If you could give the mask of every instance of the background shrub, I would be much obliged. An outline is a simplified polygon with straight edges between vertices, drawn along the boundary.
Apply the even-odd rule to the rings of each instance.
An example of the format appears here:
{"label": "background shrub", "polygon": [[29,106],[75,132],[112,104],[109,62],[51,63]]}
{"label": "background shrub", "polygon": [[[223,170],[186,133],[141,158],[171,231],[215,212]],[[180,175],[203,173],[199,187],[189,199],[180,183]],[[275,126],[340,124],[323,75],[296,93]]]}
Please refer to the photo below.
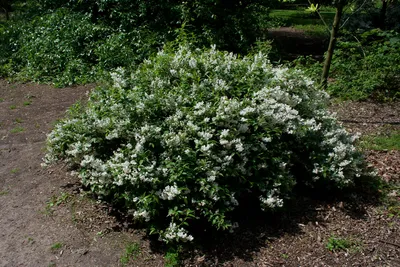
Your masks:
{"label": "background shrub", "polygon": [[399,96],[400,89],[399,85],[400,77],[400,35],[394,32],[384,32],[377,30],[372,30],[364,33],[360,35],[360,42],[348,41],[340,42],[336,54],[337,58],[332,65],[332,74],[333,78],[339,77],[335,82],[331,84],[329,90],[335,96],[341,96],[347,99],[365,99],[369,97],[384,98],[391,98]]}
{"label": "background shrub", "polygon": [[98,41],[94,50],[94,54],[98,62],[97,67],[104,70],[112,70],[122,66],[127,68],[136,66],[153,53],[154,53],[163,41],[157,34],[145,28],[139,28],[128,33],[124,32],[114,32],[105,38],[107,39]]}
{"label": "background shrub", "polygon": [[281,67],[273,68],[265,54],[260,53],[250,57],[239,58],[234,54],[219,52],[214,48],[203,51],[181,46],[175,53],[171,50],[162,50],[155,57],[145,60],[133,74],[120,69],[112,74],[113,85],[95,90],[91,95],[86,107],[76,106],[70,110],[69,117],[59,123],[48,137],[47,164],[59,160],[65,160],[77,168],[83,183],[99,196],[125,206],[137,221],[145,221],[150,231],[159,235],[165,242],[193,240],[192,227],[199,221],[203,227],[232,230],[238,225],[232,220],[235,209],[251,197],[258,200],[260,209],[272,209],[281,207],[286,199],[290,198],[293,186],[297,183],[311,187],[345,187],[353,183],[353,179],[361,174],[362,159],[353,145],[354,138],[341,128],[325,108],[326,94],[318,90],[302,72]]}
{"label": "background shrub", "polygon": [[[358,34],[353,34],[349,33],[341,38],[337,45],[332,62],[330,76],[331,80],[328,86],[328,91],[332,96],[344,99],[359,100],[364,100],[370,98],[374,98],[380,100],[389,100],[398,98],[400,94],[399,80],[400,76],[400,38],[399,34],[393,31],[383,31],[377,29]],[[319,80],[322,69],[322,64],[309,57],[307,58],[300,58],[293,63],[297,67],[304,70],[308,75],[313,76],[315,80]]]}
{"label": "background shrub", "polygon": [[159,49],[168,41],[173,41],[184,29],[187,38],[195,36],[192,41],[200,47],[215,44],[220,48],[239,53],[248,53],[257,39],[263,39],[264,28],[268,20],[268,2],[259,0],[243,1],[165,1],[91,0],[87,1],[73,0],[64,1],[40,0],[36,1],[17,2],[20,10],[0,31],[1,46],[8,52],[0,52],[0,75],[27,80],[54,83],[59,86],[95,81],[99,75],[119,67],[132,68]]}
{"label": "background shrub", "polygon": [[46,0],[28,1],[30,13],[41,14],[48,12],[53,12],[60,8],[66,8],[74,12],[78,12],[87,16],[95,23],[100,22],[113,28],[129,32],[139,27],[147,27],[152,31],[166,36],[185,23],[188,29],[203,39],[208,45],[215,44],[224,49],[233,50],[242,52],[248,50],[250,45],[260,36],[261,25],[267,21],[267,9],[272,3],[271,1],[259,0],[242,1],[236,0],[224,1],[210,0],[182,1],[173,0],[165,1],[150,0],[145,1],[139,0],[90,0],[86,1],[72,0],[64,1]]}
{"label": "background shrub", "polygon": [[77,83],[85,83],[94,81],[96,70],[94,66],[97,61],[93,51],[96,45],[96,41],[105,37],[109,31],[106,27],[97,26],[91,23],[89,19],[82,15],[70,12],[65,9],[60,9],[55,12],[41,17],[37,17],[29,23],[25,24],[11,24],[12,28],[6,28],[2,33],[3,39],[8,38],[4,45],[10,46],[11,53],[4,55],[3,60],[8,60],[18,79],[39,81],[44,82],[53,82],[58,85],[65,85]]}

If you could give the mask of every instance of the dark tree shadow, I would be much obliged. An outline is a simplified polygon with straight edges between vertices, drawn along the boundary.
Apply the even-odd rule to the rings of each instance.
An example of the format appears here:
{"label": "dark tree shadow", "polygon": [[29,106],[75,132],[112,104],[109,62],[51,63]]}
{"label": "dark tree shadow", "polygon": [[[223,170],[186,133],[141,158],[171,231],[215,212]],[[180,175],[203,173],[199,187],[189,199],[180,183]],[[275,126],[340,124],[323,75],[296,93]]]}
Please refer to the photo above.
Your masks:
{"label": "dark tree shadow", "polygon": [[[240,207],[235,215],[236,220],[240,226],[234,233],[222,232],[211,229],[204,229],[204,224],[191,230],[196,237],[196,242],[183,247],[182,257],[184,261],[192,263],[197,256],[206,255],[205,260],[200,264],[196,262],[197,266],[218,266],[238,258],[250,264],[253,262],[253,256],[263,248],[267,246],[266,241],[273,242],[283,236],[288,235],[296,236],[302,234],[304,230],[299,226],[321,221],[320,207],[328,207],[337,206],[340,202],[343,206],[343,212],[352,218],[359,220],[367,220],[366,207],[380,205],[383,194],[384,182],[378,178],[370,177],[362,177],[356,182],[355,186],[345,190],[329,189],[323,187],[311,189],[300,186],[296,188],[293,198],[288,202],[282,210],[274,212],[261,212],[257,199],[251,200],[244,203]],[[155,239],[150,238],[152,251],[165,254],[167,247]]]}
{"label": "dark tree shadow", "polygon": [[[218,266],[236,259],[240,259],[250,265],[254,264],[252,256],[267,246],[266,242],[272,243],[285,235],[295,236],[303,234],[303,228],[299,226],[321,221],[320,207],[332,207],[342,203],[344,213],[354,219],[363,220],[367,218],[366,207],[380,205],[385,193],[385,182],[375,177],[359,177],[353,187],[342,190],[335,189],[331,186],[321,184],[316,189],[300,185],[295,187],[292,197],[281,210],[276,211],[262,212],[260,208],[258,199],[249,197],[240,201],[241,204],[233,215],[240,227],[233,233],[218,231],[211,228],[203,228],[208,223],[200,222],[194,225],[190,230],[196,238],[194,242],[183,244],[180,248],[179,256],[183,262],[193,264],[197,266]],[[113,231],[136,230],[146,232],[146,226],[135,223],[132,217],[120,205],[111,205],[107,206],[108,214],[114,217],[118,223],[113,226]],[[150,243],[150,247],[153,253],[164,255],[171,247],[159,241],[155,235],[144,234],[143,238]],[[73,191],[88,190],[77,183],[73,183],[63,186]],[[207,255],[201,263],[194,262],[200,255]],[[96,198],[94,194],[88,196]]]}

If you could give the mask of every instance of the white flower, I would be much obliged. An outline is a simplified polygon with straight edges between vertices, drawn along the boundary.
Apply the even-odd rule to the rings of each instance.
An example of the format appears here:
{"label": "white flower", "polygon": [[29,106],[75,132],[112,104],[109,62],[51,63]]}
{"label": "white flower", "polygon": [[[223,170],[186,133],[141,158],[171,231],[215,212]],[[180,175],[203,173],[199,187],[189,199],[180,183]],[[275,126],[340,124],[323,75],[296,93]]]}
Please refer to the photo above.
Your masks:
{"label": "white flower", "polygon": [[255,108],[251,107],[248,107],[244,108],[244,109],[240,111],[240,115],[244,116],[248,114],[249,113],[253,113],[255,110]]}
{"label": "white flower", "polygon": [[273,140],[269,137],[266,137],[262,138],[262,141],[266,143],[268,143],[272,141]]}
{"label": "white flower", "polygon": [[172,241],[181,241],[185,242],[187,241],[191,241],[194,239],[193,236],[192,236],[188,234],[187,230],[180,228],[176,225],[176,223],[171,222],[169,226],[165,231],[163,240],[167,242]]}
{"label": "white flower", "polygon": [[237,145],[235,146],[237,151],[240,152],[241,152],[245,149],[244,148],[242,143],[237,143],[239,144],[235,144]]}
{"label": "white flower", "polygon": [[192,58],[189,60],[189,66],[192,68],[196,68],[197,67],[197,63],[196,59]]}
{"label": "white flower", "polygon": [[283,206],[283,199],[278,198],[271,195],[270,194],[267,198],[261,197],[260,198],[261,202],[265,205],[270,208],[281,207]]}
{"label": "white flower", "polygon": [[200,149],[203,153],[207,153],[206,154],[210,152],[210,150],[213,145],[214,144],[209,144],[205,145],[202,145]]}
{"label": "white flower", "polygon": [[146,222],[150,221],[150,215],[148,211],[143,210],[141,211],[135,211],[133,215],[135,219],[136,218],[144,218]]}
{"label": "white flower", "polygon": [[221,146],[222,145],[226,145],[230,143],[229,141],[222,139],[220,141]]}
{"label": "white flower", "polygon": [[212,138],[214,136],[210,133],[206,132],[202,131],[203,132],[199,132],[198,135],[206,140],[208,140]]}
{"label": "white flower", "polygon": [[229,134],[229,129],[225,129],[221,131],[221,136],[220,134],[221,138],[227,137]]}
{"label": "white flower", "polygon": [[208,183],[209,182],[214,182],[216,178],[216,176],[214,175],[210,176],[207,178]]}
{"label": "white flower", "polygon": [[126,81],[123,78],[124,73],[124,69],[119,67],[120,68],[117,68],[115,72],[111,72],[110,74],[112,81],[113,79],[114,87],[119,88],[121,88],[125,86],[126,85]]}
{"label": "white flower", "polygon": [[176,185],[175,183],[174,185],[170,186],[169,185],[165,187],[163,191],[161,192],[160,197],[161,199],[166,200],[173,200],[175,197],[176,196],[180,194],[180,191]]}

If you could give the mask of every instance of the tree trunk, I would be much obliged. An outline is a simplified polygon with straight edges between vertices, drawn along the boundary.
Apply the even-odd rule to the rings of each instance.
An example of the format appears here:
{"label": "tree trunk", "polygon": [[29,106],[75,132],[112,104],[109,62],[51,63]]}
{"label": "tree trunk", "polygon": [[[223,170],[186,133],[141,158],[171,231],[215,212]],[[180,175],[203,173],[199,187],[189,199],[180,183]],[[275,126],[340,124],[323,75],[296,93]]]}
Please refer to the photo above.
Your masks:
{"label": "tree trunk", "polygon": [[0,9],[3,9],[6,17],[6,20],[9,20],[9,12],[11,8],[11,1],[6,0],[4,1],[5,0],[0,0]]}
{"label": "tree trunk", "polygon": [[386,12],[387,10],[388,0],[382,0],[382,7],[380,11],[379,26],[383,31],[385,28]]}
{"label": "tree trunk", "polygon": [[321,85],[323,89],[327,89],[327,82],[332,59],[337,38],[341,19],[343,13],[344,1],[342,0],[337,3],[336,7],[336,11],[334,21],[332,26],[330,39],[326,57],[324,62],[322,78],[321,79]]}

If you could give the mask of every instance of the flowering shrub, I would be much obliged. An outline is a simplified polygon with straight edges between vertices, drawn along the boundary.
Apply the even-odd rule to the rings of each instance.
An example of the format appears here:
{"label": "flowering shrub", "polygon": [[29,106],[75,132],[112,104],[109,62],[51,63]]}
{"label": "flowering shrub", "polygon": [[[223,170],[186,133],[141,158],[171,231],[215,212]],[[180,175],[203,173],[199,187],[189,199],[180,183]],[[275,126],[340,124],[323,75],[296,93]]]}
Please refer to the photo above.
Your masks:
{"label": "flowering shrub", "polygon": [[122,68],[112,74],[114,85],[104,88],[99,88],[92,93],[86,107],[76,106],[70,110],[68,118],[58,123],[48,137],[48,152],[45,158],[45,165],[62,159],[78,167],[82,182],[101,197],[109,197],[124,204],[135,219],[145,222],[153,233],[157,233],[163,241],[189,241],[193,239],[190,226],[196,221],[205,221],[217,229],[232,230],[239,225],[231,219],[233,212],[245,197],[250,195],[259,199],[260,209],[274,209],[282,206],[297,182],[312,186],[320,182],[342,187],[350,185],[355,177],[361,174],[361,158],[353,145],[354,137],[348,134],[325,108],[326,93],[318,90],[301,71],[271,66],[266,56],[261,53],[251,57],[239,58],[233,54],[220,52],[213,48],[206,51],[193,50],[183,45],[174,53],[167,50],[161,51],[153,58],[144,62],[133,74],[125,73]]}

